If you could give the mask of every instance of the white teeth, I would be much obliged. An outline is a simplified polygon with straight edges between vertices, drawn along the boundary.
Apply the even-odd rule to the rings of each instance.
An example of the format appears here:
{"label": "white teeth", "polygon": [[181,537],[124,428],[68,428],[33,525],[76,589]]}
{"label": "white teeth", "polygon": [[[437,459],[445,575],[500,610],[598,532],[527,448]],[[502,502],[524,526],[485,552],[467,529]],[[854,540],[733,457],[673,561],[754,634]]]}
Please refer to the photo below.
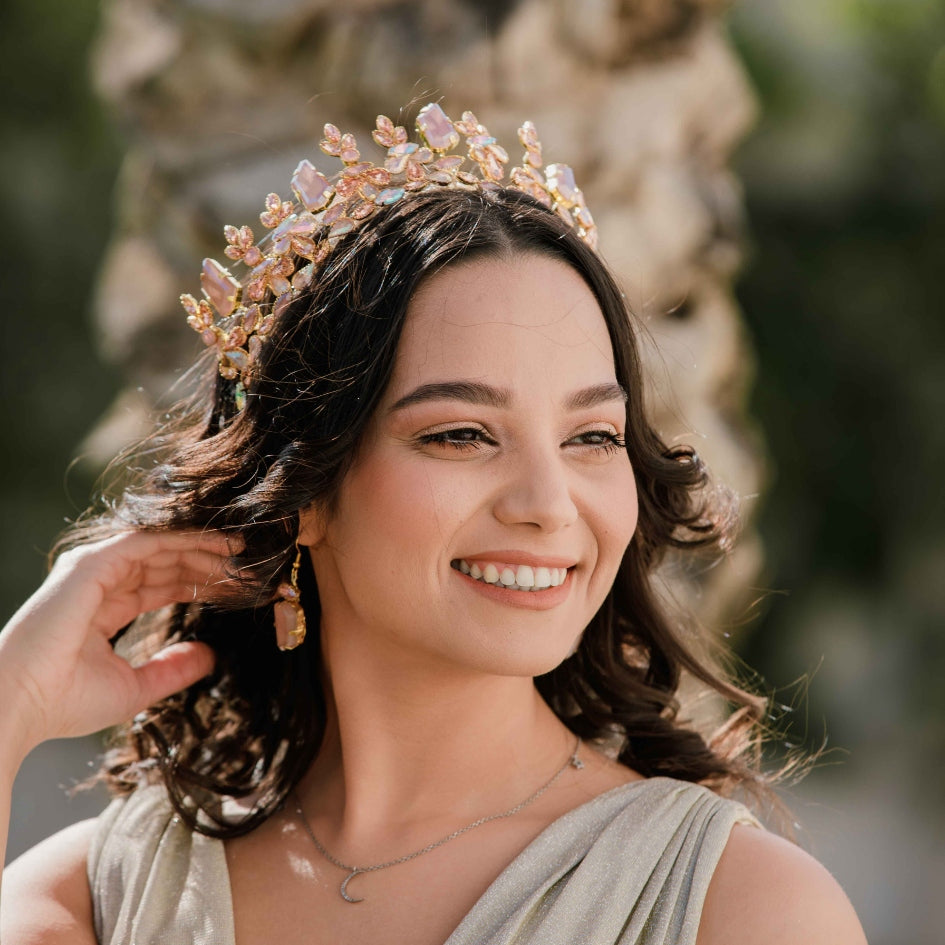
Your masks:
{"label": "white teeth", "polygon": [[567,580],[568,568],[533,567],[526,565],[521,565],[514,568],[508,565],[502,567],[501,573],[497,565],[489,562],[483,569],[476,563],[471,564],[461,558],[454,566],[463,573],[477,580],[509,589],[525,591],[538,591],[562,585]]}

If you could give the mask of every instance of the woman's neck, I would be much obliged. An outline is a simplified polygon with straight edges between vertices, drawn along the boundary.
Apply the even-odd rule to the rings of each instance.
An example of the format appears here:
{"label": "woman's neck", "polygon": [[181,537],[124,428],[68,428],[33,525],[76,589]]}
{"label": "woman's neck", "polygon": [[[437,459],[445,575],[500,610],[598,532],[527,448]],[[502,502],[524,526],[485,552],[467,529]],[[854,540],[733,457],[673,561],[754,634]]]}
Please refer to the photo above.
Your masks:
{"label": "woman's neck", "polygon": [[404,853],[405,848],[422,836],[422,845],[480,818],[514,807],[544,783],[573,752],[574,738],[540,698],[531,679],[480,674],[463,667],[435,666],[413,654],[354,653],[355,646],[335,643],[330,637],[324,641],[328,725],[322,749],[298,791],[305,812],[319,832],[323,842],[369,862]]}

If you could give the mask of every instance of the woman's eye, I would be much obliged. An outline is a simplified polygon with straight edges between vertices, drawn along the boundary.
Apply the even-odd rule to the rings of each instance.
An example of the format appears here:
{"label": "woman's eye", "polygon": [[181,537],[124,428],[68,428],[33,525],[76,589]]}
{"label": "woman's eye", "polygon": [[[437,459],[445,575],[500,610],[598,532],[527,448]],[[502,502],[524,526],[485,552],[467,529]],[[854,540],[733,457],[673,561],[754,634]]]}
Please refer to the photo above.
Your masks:
{"label": "woman's eye", "polygon": [[615,433],[608,430],[591,430],[578,435],[569,442],[598,449],[608,453],[613,453],[626,448],[625,440]]}
{"label": "woman's eye", "polygon": [[484,431],[476,428],[456,428],[424,434],[418,438],[422,445],[445,445],[462,450],[472,450],[477,449],[484,444],[490,444],[494,442]]}

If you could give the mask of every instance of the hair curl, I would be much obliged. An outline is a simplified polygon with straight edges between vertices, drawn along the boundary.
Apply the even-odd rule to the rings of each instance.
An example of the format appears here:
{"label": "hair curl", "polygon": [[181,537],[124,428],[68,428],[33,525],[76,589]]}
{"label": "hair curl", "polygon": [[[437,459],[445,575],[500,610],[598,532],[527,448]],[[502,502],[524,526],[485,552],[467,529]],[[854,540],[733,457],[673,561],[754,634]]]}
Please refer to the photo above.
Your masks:
{"label": "hair curl", "polygon": [[[163,779],[177,813],[193,828],[211,836],[231,837],[246,833],[276,811],[313,761],[324,737],[326,713],[318,632],[291,656],[276,649],[271,631],[275,591],[291,566],[300,511],[313,505],[330,512],[364,430],[388,384],[409,301],[424,278],[458,261],[536,253],[562,261],[581,275],[601,307],[612,342],[617,379],[628,393],[626,443],[639,494],[639,523],[612,588],[571,657],[535,682],[540,694],[568,728],[583,738],[615,742],[619,761],[648,776],[662,775],[710,785],[716,790],[765,796],[767,780],[758,767],[756,733],[764,702],[735,686],[706,659],[701,642],[666,613],[652,585],[653,572],[669,549],[724,548],[735,524],[731,500],[709,488],[705,466],[691,447],[665,445],[647,422],[633,317],[606,266],[560,219],[521,193],[500,190],[489,193],[448,191],[419,194],[378,214],[341,243],[324,264],[311,290],[284,311],[264,350],[243,411],[235,411],[231,383],[221,379],[208,355],[203,366],[203,382],[173,424],[146,443],[143,455],[159,455],[104,513],[85,519],[59,547],[119,529],[217,529],[242,536],[246,549],[232,560],[243,591],[234,606],[180,605],[152,617],[149,625],[159,645],[182,639],[202,640],[217,652],[214,674],[151,708],[120,730],[99,774],[114,791],[127,794],[143,779]],[[679,686],[687,673],[737,708],[720,734],[708,739],[679,720]],[[299,576],[309,627],[319,626],[318,590],[307,559]],[[253,798],[251,810],[236,821],[224,815],[220,804],[225,797]]]}

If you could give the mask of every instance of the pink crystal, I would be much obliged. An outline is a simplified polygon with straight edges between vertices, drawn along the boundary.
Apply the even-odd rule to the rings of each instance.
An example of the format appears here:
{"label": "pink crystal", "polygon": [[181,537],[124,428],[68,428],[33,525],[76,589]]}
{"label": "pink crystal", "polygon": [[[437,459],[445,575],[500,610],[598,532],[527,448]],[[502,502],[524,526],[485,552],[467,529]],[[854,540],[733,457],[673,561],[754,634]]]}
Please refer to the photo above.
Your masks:
{"label": "pink crystal", "polygon": [[349,214],[350,218],[357,221],[364,220],[373,213],[375,209],[374,205],[368,202],[362,202],[349,210]]}
{"label": "pink crystal", "polygon": [[292,279],[292,285],[294,290],[301,290],[306,288],[310,285],[314,271],[314,266],[309,264],[296,272]]}
{"label": "pink crystal", "polygon": [[331,185],[327,178],[322,174],[307,160],[302,160],[298,165],[291,180],[291,187],[300,201],[309,211],[314,212],[324,209],[331,197]]}
{"label": "pink crystal", "polygon": [[279,600],[274,607],[274,619],[278,648],[285,650],[294,649],[299,643],[299,608],[286,600]]}
{"label": "pink crystal", "polygon": [[201,283],[204,294],[220,315],[225,318],[232,312],[237,303],[240,288],[240,284],[228,271],[215,260],[206,257],[203,262],[201,278]]}
{"label": "pink crystal", "polygon": [[500,181],[504,175],[504,168],[498,159],[491,153],[485,154],[484,169],[488,178],[494,181]]}
{"label": "pink crystal", "polygon": [[447,151],[459,145],[460,138],[451,121],[439,105],[435,103],[430,103],[420,110],[416,123],[428,146],[435,151]]}
{"label": "pink crystal", "polygon": [[578,203],[580,193],[576,185],[572,169],[567,164],[552,164],[547,167],[546,171],[549,188],[555,193],[556,197],[568,207]]}

